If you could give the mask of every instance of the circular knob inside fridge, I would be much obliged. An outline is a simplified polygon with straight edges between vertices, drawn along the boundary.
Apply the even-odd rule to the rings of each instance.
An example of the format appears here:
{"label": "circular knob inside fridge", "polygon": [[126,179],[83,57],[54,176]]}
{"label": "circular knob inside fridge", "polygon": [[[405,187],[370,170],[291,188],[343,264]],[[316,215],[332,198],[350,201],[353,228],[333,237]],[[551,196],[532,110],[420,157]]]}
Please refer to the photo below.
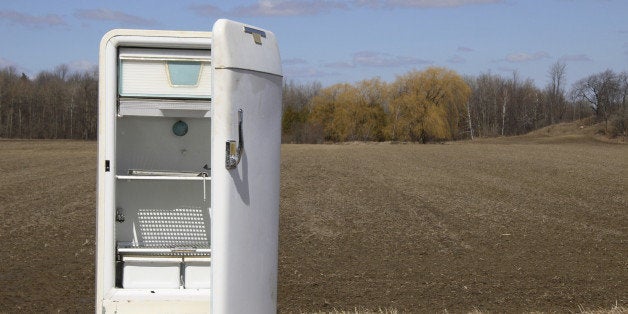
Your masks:
{"label": "circular knob inside fridge", "polygon": [[188,130],[188,124],[183,121],[179,120],[172,126],[172,130],[175,135],[179,136],[183,136],[187,134]]}

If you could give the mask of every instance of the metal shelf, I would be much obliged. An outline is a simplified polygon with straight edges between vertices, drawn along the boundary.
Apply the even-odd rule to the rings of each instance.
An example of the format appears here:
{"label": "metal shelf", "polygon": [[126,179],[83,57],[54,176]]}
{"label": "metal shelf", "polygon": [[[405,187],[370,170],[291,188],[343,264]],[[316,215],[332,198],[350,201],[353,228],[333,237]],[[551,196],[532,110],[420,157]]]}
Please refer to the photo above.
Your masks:
{"label": "metal shelf", "polygon": [[189,176],[149,176],[127,175],[116,175],[116,179],[123,180],[163,180],[186,181],[210,181],[212,177],[198,176],[193,177]]}
{"label": "metal shelf", "polygon": [[146,247],[118,247],[118,254],[125,255],[137,255],[160,256],[166,256],[164,255],[173,256],[211,256],[211,248],[168,248]]}

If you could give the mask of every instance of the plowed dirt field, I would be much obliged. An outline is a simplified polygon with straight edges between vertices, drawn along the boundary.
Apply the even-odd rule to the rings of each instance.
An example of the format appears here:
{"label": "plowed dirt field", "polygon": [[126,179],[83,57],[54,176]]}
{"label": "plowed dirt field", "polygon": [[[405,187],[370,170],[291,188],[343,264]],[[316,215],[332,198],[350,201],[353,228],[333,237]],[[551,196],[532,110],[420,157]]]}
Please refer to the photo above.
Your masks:
{"label": "plowed dirt field", "polygon": [[[476,309],[494,312],[575,311],[628,305],[628,146],[587,140],[553,141],[549,142],[530,139],[500,140],[421,145],[417,144],[361,143],[330,145],[282,145],[278,311],[297,312],[387,308],[407,312],[464,312]],[[71,141],[1,141],[0,149],[0,312],[94,312],[94,260],[96,143]]]}

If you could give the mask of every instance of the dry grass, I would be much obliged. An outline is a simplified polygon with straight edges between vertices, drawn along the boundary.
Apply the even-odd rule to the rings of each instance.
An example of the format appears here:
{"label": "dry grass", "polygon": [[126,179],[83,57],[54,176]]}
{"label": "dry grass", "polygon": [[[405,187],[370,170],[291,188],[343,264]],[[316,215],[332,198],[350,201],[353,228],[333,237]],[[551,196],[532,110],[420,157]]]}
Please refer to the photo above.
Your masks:
{"label": "dry grass", "polygon": [[615,138],[610,138],[604,135],[604,127],[603,123],[595,123],[591,117],[586,119],[579,120],[572,122],[568,122],[551,125],[534,131],[521,137],[529,141],[533,141],[549,143],[583,142],[590,141],[608,143],[626,143],[626,139],[625,136],[619,136]]}

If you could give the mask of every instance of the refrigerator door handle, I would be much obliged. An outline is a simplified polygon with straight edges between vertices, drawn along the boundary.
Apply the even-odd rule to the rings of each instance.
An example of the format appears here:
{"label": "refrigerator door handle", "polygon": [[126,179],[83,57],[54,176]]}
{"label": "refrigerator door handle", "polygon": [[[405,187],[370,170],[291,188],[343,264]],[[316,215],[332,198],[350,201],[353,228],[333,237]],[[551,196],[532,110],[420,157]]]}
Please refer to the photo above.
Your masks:
{"label": "refrigerator door handle", "polygon": [[236,141],[230,140],[226,142],[226,152],[225,165],[228,170],[235,169],[240,162],[242,155],[242,151],[244,146],[243,135],[243,110],[239,108],[238,113],[238,142],[236,147]]}

